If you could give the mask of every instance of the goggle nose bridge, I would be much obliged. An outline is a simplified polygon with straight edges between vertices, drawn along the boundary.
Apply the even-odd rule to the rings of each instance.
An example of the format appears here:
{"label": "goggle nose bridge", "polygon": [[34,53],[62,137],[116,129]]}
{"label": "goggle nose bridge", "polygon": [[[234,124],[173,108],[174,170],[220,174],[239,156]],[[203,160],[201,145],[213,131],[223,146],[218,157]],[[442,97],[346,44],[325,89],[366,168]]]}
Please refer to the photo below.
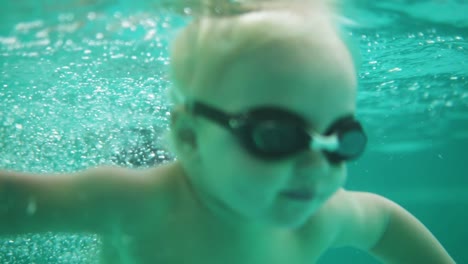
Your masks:
{"label": "goggle nose bridge", "polygon": [[336,152],[339,148],[340,143],[339,140],[338,136],[336,133],[331,135],[323,135],[313,132],[308,132],[311,134],[309,134],[311,138],[309,146],[310,149],[316,151],[320,151],[324,150],[330,152]]}

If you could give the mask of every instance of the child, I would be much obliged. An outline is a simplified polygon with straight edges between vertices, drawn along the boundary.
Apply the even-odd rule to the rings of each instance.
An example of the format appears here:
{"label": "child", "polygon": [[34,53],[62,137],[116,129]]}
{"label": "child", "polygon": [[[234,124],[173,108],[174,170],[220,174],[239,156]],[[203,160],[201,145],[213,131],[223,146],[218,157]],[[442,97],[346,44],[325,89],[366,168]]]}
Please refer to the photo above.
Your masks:
{"label": "child", "polygon": [[355,118],[356,74],[353,59],[333,24],[331,13],[325,5],[316,1],[305,5],[282,6],[269,4],[245,5],[225,3],[221,6],[207,5],[200,16],[181,32],[173,45],[172,64],[175,106],[171,116],[171,133],[178,160],[169,164],[146,170],[133,170],[105,167],[91,169],[71,175],[42,176],[9,172],[0,173],[0,235],[49,231],[98,233],[103,241],[101,263],[180,263],[205,264],[314,263],[329,247],[352,246],[368,251],[385,263],[455,263],[442,246],[422,224],[397,204],[375,194],[348,191],[343,188],[346,177],[346,161],[358,157],[365,148],[366,138],[359,121]]}

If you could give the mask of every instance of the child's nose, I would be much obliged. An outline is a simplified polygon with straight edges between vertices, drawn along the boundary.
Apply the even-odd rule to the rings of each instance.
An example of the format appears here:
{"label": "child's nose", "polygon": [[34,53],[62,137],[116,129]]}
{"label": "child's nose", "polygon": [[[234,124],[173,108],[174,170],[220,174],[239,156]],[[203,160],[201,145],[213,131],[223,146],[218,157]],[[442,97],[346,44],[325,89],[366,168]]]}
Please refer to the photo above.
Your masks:
{"label": "child's nose", "polygon": [[301,153],[297,156],[295,164],[298,170],[299,169],[307,169],[328,167],[329,163],[326,157],[322,151],[312,150],[308,150]]}
{"label": "child's nose", "polygon": [[297,156],[294,165],[294,181],[309,186],[313,186],[313,188],[317,190],[322,189],[323,185],[327,185],[331,179],[330,172],[331,166],[325,156],[321,151],[310,150],[304,152]]}

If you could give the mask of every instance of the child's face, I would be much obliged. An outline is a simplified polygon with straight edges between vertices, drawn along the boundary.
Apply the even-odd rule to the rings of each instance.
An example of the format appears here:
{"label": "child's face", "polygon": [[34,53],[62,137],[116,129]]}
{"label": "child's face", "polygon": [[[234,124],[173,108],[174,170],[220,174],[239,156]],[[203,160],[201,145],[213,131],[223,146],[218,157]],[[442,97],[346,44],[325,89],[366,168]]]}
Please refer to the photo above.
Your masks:
{"label": "child's face", "polygon": [[[277,226],[292,227],[301,225],[311,215],[319,209],[328,198],[344,184],[346,176],[345,163],[331,164],[321,152],[312,150],[303,152],[280,161],[264,161],[247,152],[244,148],[228,130],[206,119],[201,118],[201,124],[197,133],[198,148],[200,160],[199,174],[196,179],[216,210],[234,212],[250,220],[265,222]],[[265,105],[281,107],[299,115],[307,121],[312,129],[321,134],[337,119],[355,113],[355,74],[352,62],[345,48],[338,49],[328,52],[329,47],[325,45],[322,51],[311,51],[305,48],[295,48],[293,52],[262,51],[253,56],[235,61],[222,76],[222,81],[213,93],[198,96],[199,100],[228,113],[238,113]],[[311,199],[297,199],[287,196],[284,192],[305,192],[314,193]]]}

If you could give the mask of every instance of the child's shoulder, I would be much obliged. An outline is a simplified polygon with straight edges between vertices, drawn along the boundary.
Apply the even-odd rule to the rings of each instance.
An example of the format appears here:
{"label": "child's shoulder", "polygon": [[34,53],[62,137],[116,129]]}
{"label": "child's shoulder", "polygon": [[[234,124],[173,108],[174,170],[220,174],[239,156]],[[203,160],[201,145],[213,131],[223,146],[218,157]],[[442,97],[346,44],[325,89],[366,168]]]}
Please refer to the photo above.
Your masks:
{"label": "child's shoulder", "polygon": [[352,191],[341,188],[332,195],[323,206],[323,211],[327,216],[333,216],[338,217],[342,219],[346,218],[346,219],[366,216],[368,217],[375,213],[387,210],[386,206],[391,202],[387,199],[379,195],[374,193],[357,191]]}
{"label": "child's shoulder", "polygon": [[171,175],[174,174],[174,165],[170,163],[150,168],[142,169],[132,169],[119,167],[109,166],[98,167],[81,172],[76,175],[97,188],[107,189],[110,191],[119,191],[123,192],[130,191],[137,189],[139,193],[153,192],[162,190],[169,187],[169,184],[171,180]]}
{"label": "child's shoulder", "polygon": [[120,227],[130,232],[134,232],[139,233],[155,225],[160,218],[168,213],[176,198],[174,194],[176,187],[173,164],[169,163],[154,167],[143,169],[132,169],[117,167],[100,167],[86,171],[81,176],[84,178],[82,182],[88,182],[84,185],[81,185],[82,189],[89,194],[88,198],[94,201],[90,205],[95,208],[97,213],[94,217],[101,218],[101,222],[120,220],[121,224],[132,223],[131,227],[125,226]]}
{"label": "child's shoulder", "polygon": [[[140,210],[145,212],[149,207],[153,210],[157,210],[157,208],[166,208],[165,204],[169,199],[174,185],[172,164],[170,163],[151,168],[141,169],[134,169],[110,166],[103,166],[89,169],[69,175],[63,175],[63,179],[70,183],[59,187],[66,187],[68,194],[79,193],[79,197],[84,197],[87,199],[76,199],[69,204],[80,204],[82,200],[92,205],[98,209],[101,208],[118,215],[122,215],[136,213]],[[60,183],[59,179],[51,183]],[[58,187],[58,184],[52,184]]]}
{"label": "child's shoulder", "polygon": [[319,212],[317,216],[318,221],[322,227],[329,232],[334,234],[330,246],[356,246],[360,248],[367,248],[376,243],[376,239],[380,238],[382,230],[385,230],[388,220],[388,207],[391,202],[385,198],[376,194],[365,192],[349,191],[344,189],[340,189],[330,198]]}

